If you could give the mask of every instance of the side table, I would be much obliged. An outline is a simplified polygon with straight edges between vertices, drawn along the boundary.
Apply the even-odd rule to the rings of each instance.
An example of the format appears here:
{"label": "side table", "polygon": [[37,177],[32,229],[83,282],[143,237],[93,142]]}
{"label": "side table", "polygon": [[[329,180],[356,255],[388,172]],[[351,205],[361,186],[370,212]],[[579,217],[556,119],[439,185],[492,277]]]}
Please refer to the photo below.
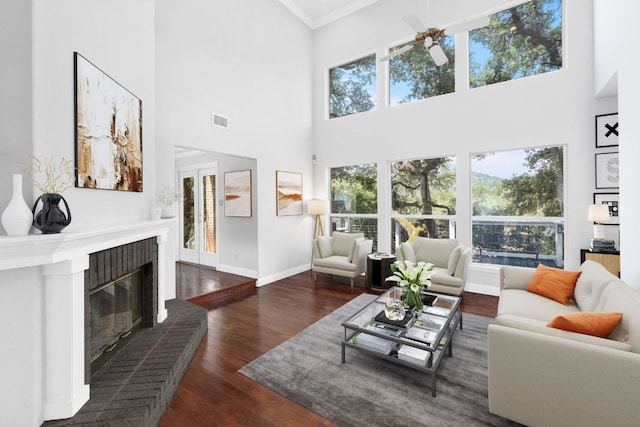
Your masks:
{"label": "side table", "polygon": [[387,289],[391,287],[393,283],[391,282],[385,282],[386,278],[392,275],[391,266],[396,260],[396,256],[393,255],[374,253],[367,256],[367,267],[366,280],[367,288],[372,289]]}

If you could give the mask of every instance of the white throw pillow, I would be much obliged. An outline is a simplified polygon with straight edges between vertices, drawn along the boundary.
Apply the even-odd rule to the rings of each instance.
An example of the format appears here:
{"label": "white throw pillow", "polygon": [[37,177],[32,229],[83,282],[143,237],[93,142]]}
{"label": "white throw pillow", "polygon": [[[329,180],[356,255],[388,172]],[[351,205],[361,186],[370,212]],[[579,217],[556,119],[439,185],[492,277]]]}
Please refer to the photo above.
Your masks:
{"label": "white throw pillow", "polygon": [[452,252],[459,244],[456,239],[442,239],[430,238],[416,237],[414,241],[414,248],[417,261],[422,261],[432,263],[437,267],[442,268],[448,268],[449,259]]}
{"label": "white throw pillow", "polygon": [[403,257],[405,261],[412,261],[410,262],[416,263],[417,262],[413,244],[408,242],[404,242],[402,243],[401,243],[400,247]]}
{"label": "white throw pillow", "polygon": [[366,240],[362,237],[354,240],[348,257],[348,261],[353,264],[353,259],[356,254],[357,253],[359,244],[365,241]]}
{"label": "white throw pillow", "polygon": [[331,239],[331,246],[333,255],[337,255],[342,256],[349,257],[352,246],[354,240],[358,238],[364,237],[363,233],[355,233],[333,232]]}
{"label": "white throw pillow", "polygon": [[318,236],[317,241],[317,245],[319,253],[321,258],[325,258],[332,255],[331,241],[330,237],[326,236]]}
{"label": "white throw pillow", "polygon": [[452,252],[449,259],[448,264],[447,273],[451,276],[453,276],[455,272],[458,263],[462,250],[462,245],[458,245]]}

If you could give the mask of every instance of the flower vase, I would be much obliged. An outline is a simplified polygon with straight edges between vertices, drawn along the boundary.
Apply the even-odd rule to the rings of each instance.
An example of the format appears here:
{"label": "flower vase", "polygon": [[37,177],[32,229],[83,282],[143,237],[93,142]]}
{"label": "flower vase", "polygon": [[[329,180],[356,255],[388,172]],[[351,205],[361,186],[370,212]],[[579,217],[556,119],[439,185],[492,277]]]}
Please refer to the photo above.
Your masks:
{"label": "flower vase", "polygon": [[25,201],[22,192],[22,174],[13,174],[13,192],[12,197],[8,205],[3,212],[1,216],[2,225],[9,236],[23,236],[28,234],[33,220],[32,213]]}
{"label": "flower vase", "polygon": [[[32,211],[34,215],[33,220],[34,227],[38,229],[44,234],[49,234],[58,233],[71,223],[71,215],[68,204],[61,194],[53,193],[45,193],[38,197],[34,205]],[[36,214],[36,210],[39,201],[42,201],[42,209]],[[60,205],[61,200],[64,204],[66,214],[61,210]]]}
{"label": "flower vase", "polygon": [[407,289],[407,295],[406,293],[405,303],[412,309],[414,309],[419,312],[423,310],[423,303],[420,290],[416,292],[412,291],[411,289]]}

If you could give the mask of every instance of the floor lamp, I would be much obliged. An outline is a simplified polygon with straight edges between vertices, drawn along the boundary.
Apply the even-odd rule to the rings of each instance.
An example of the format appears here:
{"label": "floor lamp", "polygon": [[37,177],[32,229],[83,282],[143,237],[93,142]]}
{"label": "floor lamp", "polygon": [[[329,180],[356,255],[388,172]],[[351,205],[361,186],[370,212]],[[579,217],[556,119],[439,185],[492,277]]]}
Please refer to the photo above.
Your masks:
{"label": "floor lamp", "polygon": [[311,199],[308,203],[308,214],[315,215],[315,222],[313,238],[315,240],[318,236],[322,236],[324,235],[321,216],[329,213],[330,209],[329,200],[317,199]]}

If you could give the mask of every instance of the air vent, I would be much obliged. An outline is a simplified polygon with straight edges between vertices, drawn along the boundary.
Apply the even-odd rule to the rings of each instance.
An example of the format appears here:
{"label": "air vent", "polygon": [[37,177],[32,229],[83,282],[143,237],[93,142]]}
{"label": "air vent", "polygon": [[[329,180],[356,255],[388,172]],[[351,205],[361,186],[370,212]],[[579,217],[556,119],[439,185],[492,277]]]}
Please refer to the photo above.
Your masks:
{"label": "air vent", "polygon": [[215,113],[212,113],[212,125],[218,127],[224,128],[227,129],[229,128],[229,119],[226,117],[219,115]]}

